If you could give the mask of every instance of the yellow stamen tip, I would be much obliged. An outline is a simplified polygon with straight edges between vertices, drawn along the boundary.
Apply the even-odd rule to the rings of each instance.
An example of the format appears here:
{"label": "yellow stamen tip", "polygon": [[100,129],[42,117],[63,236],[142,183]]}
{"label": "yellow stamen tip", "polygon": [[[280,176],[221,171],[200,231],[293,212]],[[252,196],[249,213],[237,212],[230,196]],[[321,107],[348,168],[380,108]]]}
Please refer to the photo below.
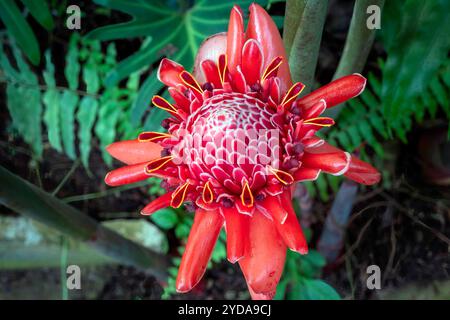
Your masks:
{"label": "yellow stamen tip", "polygon": [[173,156],[167,156],[160,158],[150,161],[145,168],[145,172],[148,174],[150,174],[157,170],[161,169],[164,166],[174,158]]}
{"label": "yellow stamen tip", "polygon": [[294,180],[293,176],[289,173],[285,171],[277,169],[275,169],[271,167],[269,167],[269,171],[283,184],[285,185],[289,185],[293,183],[294,181]]}
{"label": "yellow stamen tip", "polygon": [[167,133],[153,132],[143,132],[139,134],[138,139],[139,142],[150,142],[172,137],[172,135]]}
{"label": "yellow stamen tip", "polygon": [[251,190],[247,181],[246,179],[240,196],[240,197],[242,204],[247,207],[252,207],[254,202],[254,198]]}
{"label": "yellow stamen tip", "polygon": [[174,208],[178,208],[181,206],[185,199],[187,192],[189,186],[190,186],[189,182],[185,182],[185,183],[177,188],[174,192],[171,197],[171,206]]}
{"label": "yellow stamen tip", "polygon": [[208,204],[212,203],[214,196],[212,190],[210,186],[210,182],[208,180],[203,187],[202,197],[203,201]]}

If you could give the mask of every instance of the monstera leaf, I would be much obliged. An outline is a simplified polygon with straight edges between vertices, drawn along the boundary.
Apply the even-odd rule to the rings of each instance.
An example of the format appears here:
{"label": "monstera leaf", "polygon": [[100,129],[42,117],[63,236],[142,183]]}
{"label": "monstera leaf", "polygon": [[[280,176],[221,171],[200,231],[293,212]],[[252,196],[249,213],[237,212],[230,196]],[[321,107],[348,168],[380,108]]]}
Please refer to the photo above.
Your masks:
{"label": "monstera leaf", "polygon": [[[136,1],[114,0],[94,0],[97,4],[126,13],[132,17],[130,21],[98,28],[89,33],[87,37],[103,40],[127,39],[139,37],[148,37],[139,51],[122,61],[110,72],[105,81],[107,85],[115,85],[134,71],[153,64],[164,56],[171,58],[189,69],[193,66],[194,58],[201,43],[208,37],[216,33],[227,31],[229,13],[233,5],[237,4],[245,11],[254,0],[243,0],[232,2],[227,2],[215,0],[179,1],[164,1],[146,0]],[[156,78],[156,74],[152,73],[148,79],[142,84],[140,92],[134,104],[132,114],[132,120],[135,125],[140,123],[152,95],[161,90],[163,86]],[[157,120],[161,119],[161,115],[155,110],[151,115],[151,121],[146,121],[146,129],[154,125]],[[264,6],[271,1],[256,1]]]}

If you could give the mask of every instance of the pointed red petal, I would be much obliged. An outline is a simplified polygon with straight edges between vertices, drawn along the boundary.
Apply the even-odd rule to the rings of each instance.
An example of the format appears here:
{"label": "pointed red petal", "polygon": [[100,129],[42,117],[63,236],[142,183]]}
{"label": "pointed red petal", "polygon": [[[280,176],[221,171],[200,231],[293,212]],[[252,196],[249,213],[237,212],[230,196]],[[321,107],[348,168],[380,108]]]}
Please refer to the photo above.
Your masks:
{"label": "pointed red petal", "polygon": [[244,42],[245,36],[244,31],[243,16],[242,11],[239,6],[234,6],[231,11],[228,29],[227,38],[227,47],[228,69],[232,75],[236,72],[237,66],[241,64],[241,59],[242,49]]}
{"label": "pointed red petal", "polygon": [[179,108],[185,111],[185,112],[189,112],[190,105],[191,103],[189,99],[179,90],[175,88],[171,87],[173,88],[169,88],[168,90],[171,96],[174,100],[176,104],[177,109]]}
{"label": "pointed red petal", "polygon": [[342,152],[324,153],[312,153],[306,152],[302,158],[302,164],[306,167],[323,170],[325,172],[330,173],[334,175],[340,175],[345,173],[348,169],[350,162],[350,155],[346,152],[340,151]]}
{"label": "pointed red petal", "polygon": [[292,84],[289,68],[287,61],[288,61],[283,43],[277,27],[269,15],[260,5],[254,3],[250,5],[250,16],[246,35],[248,39],[255,39],[260,43],[263,51],[264,60],[266,65],[276,57],[279,56],[283,57],[284,62],[281,66],[278,75],[281,79],[281,86],[282,92],[285,92]]}
{"label": "pointed red petal", "polygon": [[305,119],[316,118],[320,116],[325,110],[327,107],[326,101],[324,99],[320,99],[320,100],[309,108],[304,110],[303,118]]}
{"label": "pointed red petal", "polygon": [[[274,213],[274,219],[278,221],[277,228],[279,233],[282,237],[287,247],[288,247],[292,250],[301,254],[307,254],[308,250],[308,246],[302,229],[300,225],[295,212],[292,205],[291,195],[290,192],[284,192],[278,196],[278,212],[282,208],[286,211],[287,215],[284,221],[278,219]],[[274,207],[271,212],[276,213],[276,207]],[[277,215],[281,218],[283,216]]]}
{"label": "pointed red petal", "polygon": [[160,157],[161,152],[163,148],[159,145],[155,143],[151,142],[141,142],[137,140],[129,140],[121,141],[113,143],[106,148],[107,152],[114,158],[127,164],[135,164],[144,162],[152,160]]}
{"label": "pointed red petal", "polygon": [[290,196],[290,192],[285,192],[275,197],[266,197],[261,203],[261,204],[273,218],[274,222],[279,234],[288,248],[301,254],[306,254],[308,250],[306,241],[292,205],[292,201]]}
{"label": "pointed red petal", "polygon": [[[268,80],[272,83],[270,85],[270,94],[269,104],[272,100],[274,103],[273,109],[277,107],[275,106],[279,104],[281,100],[281,96],[280,79],[278,78],[273,78]],[[274,80],[272,81],[271,81],[270,80]]]}
{"label": "pointed red petal", "polygon": [[247,239],[249,231],[249,226],[251,217],[247,215],[239,213],[235,208],[221,208],[221,211],[224,216],[225,220],[225,228],[227,236],[227,257],[230,262],[234,263],[239,260],[246,254],[248,242]]}
{"label": "pointed red petal", "polygon": [[238,66],[234,74],[232,74],[233,80],[233,88],[234,88],[236,92],[245,93],[246,93],[247,89],[247,85],[245,77],[242,71],[240,66]]}
{"label": "pointed red petal", "polygon": [[282,239],[278,233],[273,221],[266,218],[261,212],[256,211],[251,219],[249,235],[249,253],[243,258],[238,261],[245,277],[247,284],[257,293],[269,294],[274,292],[279,281],[284,265],[286,253],[286,247]]}
{"label": "pointed red petal", "polygon": [[157,198],[148,204],[141,210],[141,214],[144,215],[150,215],[159,210],[168,207],[170,204],[172,196],[172,192],[169,192]]}
{"label": "pointed red petal", "polygon": [[219,73],[218,66],[211,60],[204,60],[201,64],[201,65],[203,72],[205,81],[212,83],[214,87],[214,89],[217,89],[222,88],[222,85]]}
{"label": "pointed red petal", "polygon": [[169,59],[165,58],[163,60],[162,58],[158,71],[157,76],[160,82],[161,82],[170,87],[175,87],[181,83],[179,76],[179,74],[185,69],[181,65]]}
{"label": "pointed red petal", "polygon": [[350,165],[348,171],[344,175],[348,178],[362,184],[368,185],[372,185],[378,183],[381,178],[380,172],[377,171],[374,167],[367,163],[357,158],[352,156],[351,158]]}
{"label": "pointed red petal", "polygon": [[179,292],[186,292],[191,290],[200,280],[204,273],[223,224],[223,219],[219,212],[215,211],[206,211],[202,209],[198,209],[195,214],[194,222],[190,232],[183,256],[180,265],[176,282],[176,290]]}
{"label": "pointed red petal", "polygon": [[319,99],[325,99],[328,108],[335,106],[360,94],[364,90],[366,83],[366,79],[359,74],[354,74],[352,75],[348,75],[333,81],[327,85],[323,86],[309,94],[298,100],[298,106],[308,109],[321,100]]}
{"label": "pointed red petal", "polygon": [[256,83],[261,77],[262,67],[264,62],[263,57],[262,50],[260,45],[257,41],[253,39],[248,39],[245,43],[242,50],[242,71],[245,76],[248,85],[252,85]]}
{"label": "pointed red petal", "polygon": [[313,181],[317,179],[321,171],[320,169],[316,169],[305,167],[302,164],[302,167],[300,168],[293,174],[295,181],[299,182],[302,181]]}
{"label": "pointed red petal", "polygon": [[146,163],[139,163],[141,164],[136,164],[122,167],[114,170],[108,173],[104,179],[106,184],[110,186],[117,186],[134,183],[140,181],[147,179],[149,176],[145,171]]}
{"label": "pointed red petal", "polygon": [[315,140],[316,142],[315,144],[314,141],[312,145],[305,148],[305,151],[309,153],[313,153],[317,154],[322,153],[335,153],[344,152],[344,151],[320,139],[318,141],[316,136],[315,138],[310,138]]}
{"label": "pointed red petal", "polygon": [[301,139],[307,137],[309,137],[321,129],[327,127],[329,127],[335,124],[335,122],[332,118],[326,117],[318,117],[316,118],[307,119],[303,121],[302,122],[302,123],[298,125],[295,131],[295,135],[297,139]]}
{"label": "pointed red petal", "polygon": [[309,125],[319,127],[329,127],[335,124],[335,122],[332,118],[326,117],[315,117],[317,118],[312,118],[304,120],[303,124],[305,125]]}

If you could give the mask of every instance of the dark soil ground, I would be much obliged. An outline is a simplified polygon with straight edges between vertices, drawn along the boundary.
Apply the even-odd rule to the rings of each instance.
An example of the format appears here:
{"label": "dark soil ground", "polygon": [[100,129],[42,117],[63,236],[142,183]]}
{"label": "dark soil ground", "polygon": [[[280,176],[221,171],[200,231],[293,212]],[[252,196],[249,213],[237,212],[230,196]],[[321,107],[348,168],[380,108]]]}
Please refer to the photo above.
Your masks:
{"label": "dark soil ground", "polygon": [[[393,148],[396,156],[389,165],[392,167],[393,186],[390,190],[374,187],[359,193],[350,222],[346,231],[345,246],[336,262],[324,269],[324,277],[344,298],[365,299],[378,299],[381,292],[368,290],[366,286],[366,267],[376,263],[382,270],[382,289],[400,288],[410,284],[419,285],[448,280],[450,272],[449,245],[450,225],[450,188],[427,185],[422,178],[416,145],[417,133],[410,136],[409,145],[395,144]],[[97,194],[95,199],[76,201],[70,203],[87,214],[101,220],[118,214],[133,218],[138,217],[137,211],[145,204],[148,194],[144,188],[124,191],[119,194],[100,194],[108,189],[103,183],[103,178],[108,170],[101,160],[99,148],[94,148],[90,163],[91,174],[79,165],[57,196],[63,198],[76,195]],[[28,147],[18,138],[9,133],[10,118],[5,104],[4,89],[0,89],[0,116],[3,124],[0,128],[0,164],[18,175],[50,192],[54,190],[73,166],[73,162],[46,146],[43,161],[37,164],[31,161]],[[93,278],[90,292],[81,294],[70,293],[70,298],[125,299],[159,299],[163,289],[153,276],[130,267],[120,266],[109,266],[90,270],[89,275]],[[331,9],[324,32],[317,75],[320,82],[324,83],[330,80],[339,59],[351,15],[352,1],[330,1]],[[40,269],[24,271],[0,271],[0,290],[4,298],[12,297],[19,298],[59,298],[58,290],[48,290],[48,296],[42,295],[40,284],[44,283],[53,289],[59,286],[59,269]],[[244,280],[238,269],[226,262],[208,271],[199,286],[191,293],[173,298],[210,299],[236,299],[249,298]],[[314,234],[318,235],[331,203],[323,203],[316,201],[313,206],[314,219],[312,226]],[[104,17],[84,19],[86,31],[108,23],[127,20],[122,14],[114,13],[108,22]],[[63,50],[64,46],[58,44],[67,40],[67,33],[57,31],[52,38],[42,37],[43,46],[55,43],[54,50]],[[118,41],[119,60],[133,52],[139,44],[134,41]],[[375,68],[377,58],[384,54],[376,43],[369,58],[366,72]],[[0,215],[15,215],[5,207],[0,207]],[[92,4],[83,4],[83,12],[92,12]],[[170,242],[174,249],[178,244]],[[273,10],[283,10],[276,6]]]}

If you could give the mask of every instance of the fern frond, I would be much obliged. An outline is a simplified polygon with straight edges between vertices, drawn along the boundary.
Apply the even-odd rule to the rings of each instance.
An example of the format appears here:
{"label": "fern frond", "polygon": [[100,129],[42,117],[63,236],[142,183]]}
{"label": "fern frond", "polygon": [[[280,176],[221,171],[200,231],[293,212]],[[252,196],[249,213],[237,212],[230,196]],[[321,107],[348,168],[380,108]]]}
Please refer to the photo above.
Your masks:
{"label": "fern frond", "polygon": [[59,152],[64,153],[73,160],[79,156],[84,166],[88,168],[90,155],[92,147],[95,142],[94,135],[98,138],[102,152],[102,156],[106,164],[111,165],[112,159],[104,150],[106,146],[116,140],[117,132],[123,137],[134,138],[140,129],[132,125],[129,119],[131,106],[138,92],[140,71],[131,75],[125,89],[118,86],[105,86],[103,79],[116,66],[116,50],[114,44],[110,44],[104,54],[101,49],[100,42],[82,39],[77,33],[70,38],[64,69],[67,86],[58,85],[55,78],[55,69],[50,50],[45,53],[46,62],[42,80],[43,84],[39,83],[39,77],[33,73],[13,42],[11,47],[13,54],[9,59],[3,47],[0,62],[2,80],[7,83],[7,105],[13,121],[12,126],[17,132],[31,147],[36,158],[41,159],[43,148],[41,127],[43,123],[50,146]]}
{"label": "fern frond", "polygon": [[[373,74],[368,74],[368,84],[365,91],[358,97],[348,101],[334,127],[324,134],[324,138],[332,144],[340,147],[350,152],[359,151],[363,159],[367,158],[365,150],[370,149],[380,160],[386,157],[382,142],[396,138],[407,144],[407,135],[411,130],[414,123],[422,123],[427,116],[434,119],[441,109],[448,119],[450,119],[450,58],[448,58],[428,86],[419,97],[401,106],[401,117],[390,118],[385,116],[383,112],[383,102],[381,96],[381,85],[382,81]],[[317,183],[309,186],[317,188],[317,193],[323,201],[327,200],[330,189],[335,189],[340,180],[334,177],[325,179],[318,179]],[[381,69],[385,66],[381,60],[379,64]],[[334,184],[330,184],[332,179]]]}
{"label": "fern frond", "polygon": [[38,77],[33,73],[14,42],[12,42],[13,61],[11,63],[3,52],[0,56],[1,75],[6,84],[6,97],[8,109],[12,119],[12,126],[19,134],[30,146],[36,159],[42,158],[43,146],[41,132],[42,105],[41,98],[41,93],[39,86]]}

